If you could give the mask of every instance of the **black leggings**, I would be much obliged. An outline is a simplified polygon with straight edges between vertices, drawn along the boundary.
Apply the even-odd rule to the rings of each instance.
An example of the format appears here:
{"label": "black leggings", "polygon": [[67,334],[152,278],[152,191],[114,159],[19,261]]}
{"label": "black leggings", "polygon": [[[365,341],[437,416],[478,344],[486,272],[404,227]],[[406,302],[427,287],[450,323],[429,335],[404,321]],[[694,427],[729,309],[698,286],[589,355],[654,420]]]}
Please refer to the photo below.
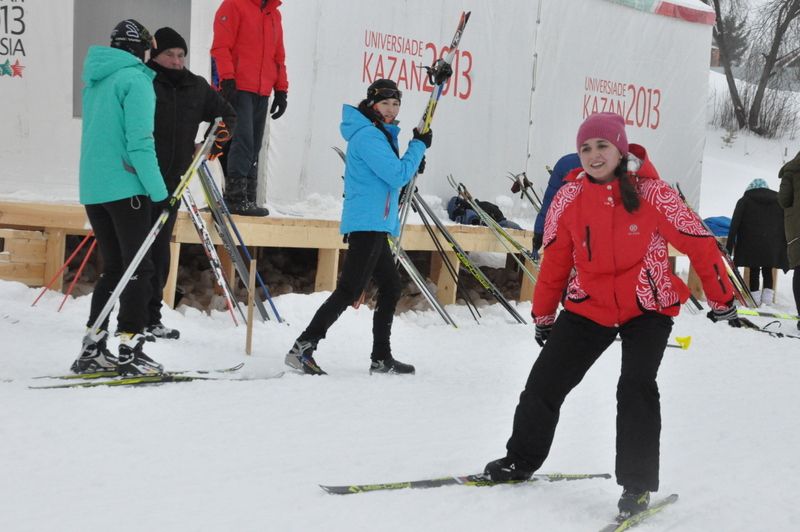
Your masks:
{"label": "black leggings", "polygon": [[753,267],[749,269],[749,287],[750,291],[759,291],[759,276],[763,281],[763,289],[773,289],[772,267]]}
{"label": "black leggings", "polygon": [[616,456],[616,475],[618,484],[630,488],[657,491],[659,482],[659,454],[661,423],[660,398],[656,377],[672,327],[672,318],[652,312],[641,315],[616,328],[602,326],[593,321],[568,311],[562,311],[555,322],[550,336],[534,364],[515,411],[512,434],[507,444],[508,455],[525,459],[536,470],[542,465],[549,453],[559,418],[561,405],[570,391],[580,382],[588,370],[619,334],[622,340],[621,372],[617,387]]}
{"label": "black leggings", "polygon": [[[103,259],[103,271],[95,285],[92,297],[88,326],[92,326],[147,236],[151,227],[151,201],[145,196],[136,196],[116,201],[99,204],[86,205],[85,209],[96,238],[98,248]],[[148,312],[147,304],[151,294],[151,279],[154,269],[149,250],[120,295],[117,322],[117,330],[122,332],[141,333],[145,325]],[[107,330],[109,321],[107,316],[102,325],[103,329]]]}
{"label": "black leggings", "polygon": [[317,311],[306,329],[299,337],[297,341],[309,341],[316,345],[319,340],[325,338],[326,333],[348,306],[358,301],[370,278],[375,280],[377,287],[377,301],[373,317],[373,344],[371,358],[375,360],[383,360],[391,356],[390,338],[394,312],[401,293],[401,281],[388,242],[388,234],[381,232],[353,232],[348,235],[349,246],[336,289]]}
{"label": "black leggings", "polygon": [[793,293],[796,306],[797,314],[800,315],[800,266],[794,268],[793,272]]}

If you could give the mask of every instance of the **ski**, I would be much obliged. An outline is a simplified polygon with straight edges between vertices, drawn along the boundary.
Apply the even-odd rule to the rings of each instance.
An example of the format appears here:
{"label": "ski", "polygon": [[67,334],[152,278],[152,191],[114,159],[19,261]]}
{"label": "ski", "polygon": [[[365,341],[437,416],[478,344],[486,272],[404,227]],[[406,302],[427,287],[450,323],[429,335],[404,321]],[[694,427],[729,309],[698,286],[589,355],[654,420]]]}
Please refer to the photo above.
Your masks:
{"label": "ski", "polygon": [[662,499],[658,500],[653,503],[645,510],[625,518],[618,518],[616,522],[610,524],[602,528],[599,532],[621,532],[629,529],[639,524],[645,520],[659,513],[668,506],[678,501],[678,494],[672,494]]}
{"label": "ski", "polygon": [[[50,375],[34,377],[34,379],[86,380],[89,380],[101,378],[118,377],[119,375],[116,371],[112,370],[78,374]],[[193,374],[200,374],[202,375],[216,373],[232,373],[237,371],[244,367],[244,362],[227,368],[215,369],[185,370],[165,372],[170,375]]]}
{"label": "ski", "polygon": [[740,316],[752,316],[761,317],[782,319],[787,320],[800,320],[800,316],[795,315],[786,313],[772,312],[761,311],[761,310],[750,308],[737,308],[737,314]]}
{"label": "ski", "polygon": [[180,373],[166,373],[150,375],[142,375],[122,377],[115,377],[104,379],[86,380],[61,384],[38,386],[29,386],[30,389],[56,389],[79,388],[91,388],[104,386],[115,387],[153,385],[169,383],[200,381],[241,381],[264,380],[274,379],[283,376],[284,372],[282,371],[277,373],[261,377],[232,378],[203,375]]}
{"label": "ski", "polygon": [[477,474],[462,476],[453,476],[404,482],[333,486],[325,485],[319,486],[328,493],[342,495],[378,491],[408,489],[423,489],[454,485],[477,487],[481,487],[510,484],[525,484],[535,482],[554,482],[564,480],[579,480],[600,478],[605,479],[611,478],[611,474],[574,474],[553,473],[549,474],[534,474],[529,480],[500,482],[491,481],[482,474]]}

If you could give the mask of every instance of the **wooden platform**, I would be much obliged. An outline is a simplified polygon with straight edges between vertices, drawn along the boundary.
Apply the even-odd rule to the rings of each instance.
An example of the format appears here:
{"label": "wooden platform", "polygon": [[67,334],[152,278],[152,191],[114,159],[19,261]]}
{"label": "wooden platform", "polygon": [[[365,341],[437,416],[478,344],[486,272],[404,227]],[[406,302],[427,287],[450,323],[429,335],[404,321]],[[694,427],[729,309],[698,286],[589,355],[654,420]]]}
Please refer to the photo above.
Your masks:
{"label": "wooden platform", "polygon": [[[0,236],[5,242],[5,251],[0,254],[0,278],[23,282],[31,286],[42,286],[53,277],[65,260],[65,239],[67,235],[86,235],[91,229],[83,207],[77,204],[14,202],[0,200],[0,232]],[[340,250],[347,247],[339,233],[339,221],[298,218],[283,218],[272,216],[262,218],[234,216],[234,221],[248,248],[265,247],[306,248],[319,250],[315,286],[316,290],[333,290],[336,284]],[[432,240],[422,225],[407,225],[401,245],[408,251],[433,251],[430,279],[438,286],[437,295],[442,303],[450,304],[456,301],[455,284],[442,263]],[[199,244],[198,235],[186,212],[180,212],[173,234],[171,271],[165,289],[164,299],[167,304],[173,304],[181,244]],[[486,227],[451,225],[448,229],[465,251],[507,252]],[[533,286],[523,277],[519,300],[531,300]],[[521,243],[531,242],[531,231],[508,230]],[[221,245],[211,223],[209,213],[204,213],[204,218],[217,245]],[[454,252],[448,252],[452,263],[458,267],[459,263]],[[58,279],[52,288],[62,289],[62,280]],[[442,247],[449,250],[449,245],[441,238]]]}

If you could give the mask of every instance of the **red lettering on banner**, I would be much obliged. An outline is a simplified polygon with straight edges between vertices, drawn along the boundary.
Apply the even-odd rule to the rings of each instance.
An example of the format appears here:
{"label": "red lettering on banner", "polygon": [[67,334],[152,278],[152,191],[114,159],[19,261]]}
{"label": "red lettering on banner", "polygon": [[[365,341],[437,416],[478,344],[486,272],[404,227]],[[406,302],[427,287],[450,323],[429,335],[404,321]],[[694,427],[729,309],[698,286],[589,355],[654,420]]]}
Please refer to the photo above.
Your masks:
{"label": "red lettering on banner", "polygon": [[626,125],[641,128],[657,129],[661,122],[661,113],[662,91],[656,88],[649,88],[630,83],[586,77],[584,85],[585,91],[583,98],[583,118],[598,112],[612,112],[618,114],[624,118]]}

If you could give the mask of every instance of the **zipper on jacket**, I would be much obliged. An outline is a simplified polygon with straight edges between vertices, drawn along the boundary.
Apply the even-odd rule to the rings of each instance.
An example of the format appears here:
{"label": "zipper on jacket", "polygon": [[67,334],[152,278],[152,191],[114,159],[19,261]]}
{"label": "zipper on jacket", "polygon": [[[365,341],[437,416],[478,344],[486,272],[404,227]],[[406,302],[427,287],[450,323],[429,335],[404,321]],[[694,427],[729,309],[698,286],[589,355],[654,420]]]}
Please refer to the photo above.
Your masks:
{"label": "zipper on jacket", "polygon": [[587,251],[588,257],[588,259],[591,263],[592,257],[591,245],[590,234],[590,226],[587,225],[585,229],[585,244]]}
{"label": "zipper on jacket", "polygon": [[653,280],[650,270],[646,268],[645,270],[647,278],[648,284],[650,288],[656,304],[658,310],[662,308],[658,296],[658,291],[654,281]]}
{"label": "zipper on jacket", "polygon": [[388,219],[389,213],[390,213],[391,197],[391,192],[389,192],[388,191],[385,205],[384,220]]}
{"label": "zipper on jacket", "polygon": [[726,294],[727,292],[726,288],[720,274],[718,264],[714,264],[713,266],[716,273],[718,283],[719,283],[723,294]]}

